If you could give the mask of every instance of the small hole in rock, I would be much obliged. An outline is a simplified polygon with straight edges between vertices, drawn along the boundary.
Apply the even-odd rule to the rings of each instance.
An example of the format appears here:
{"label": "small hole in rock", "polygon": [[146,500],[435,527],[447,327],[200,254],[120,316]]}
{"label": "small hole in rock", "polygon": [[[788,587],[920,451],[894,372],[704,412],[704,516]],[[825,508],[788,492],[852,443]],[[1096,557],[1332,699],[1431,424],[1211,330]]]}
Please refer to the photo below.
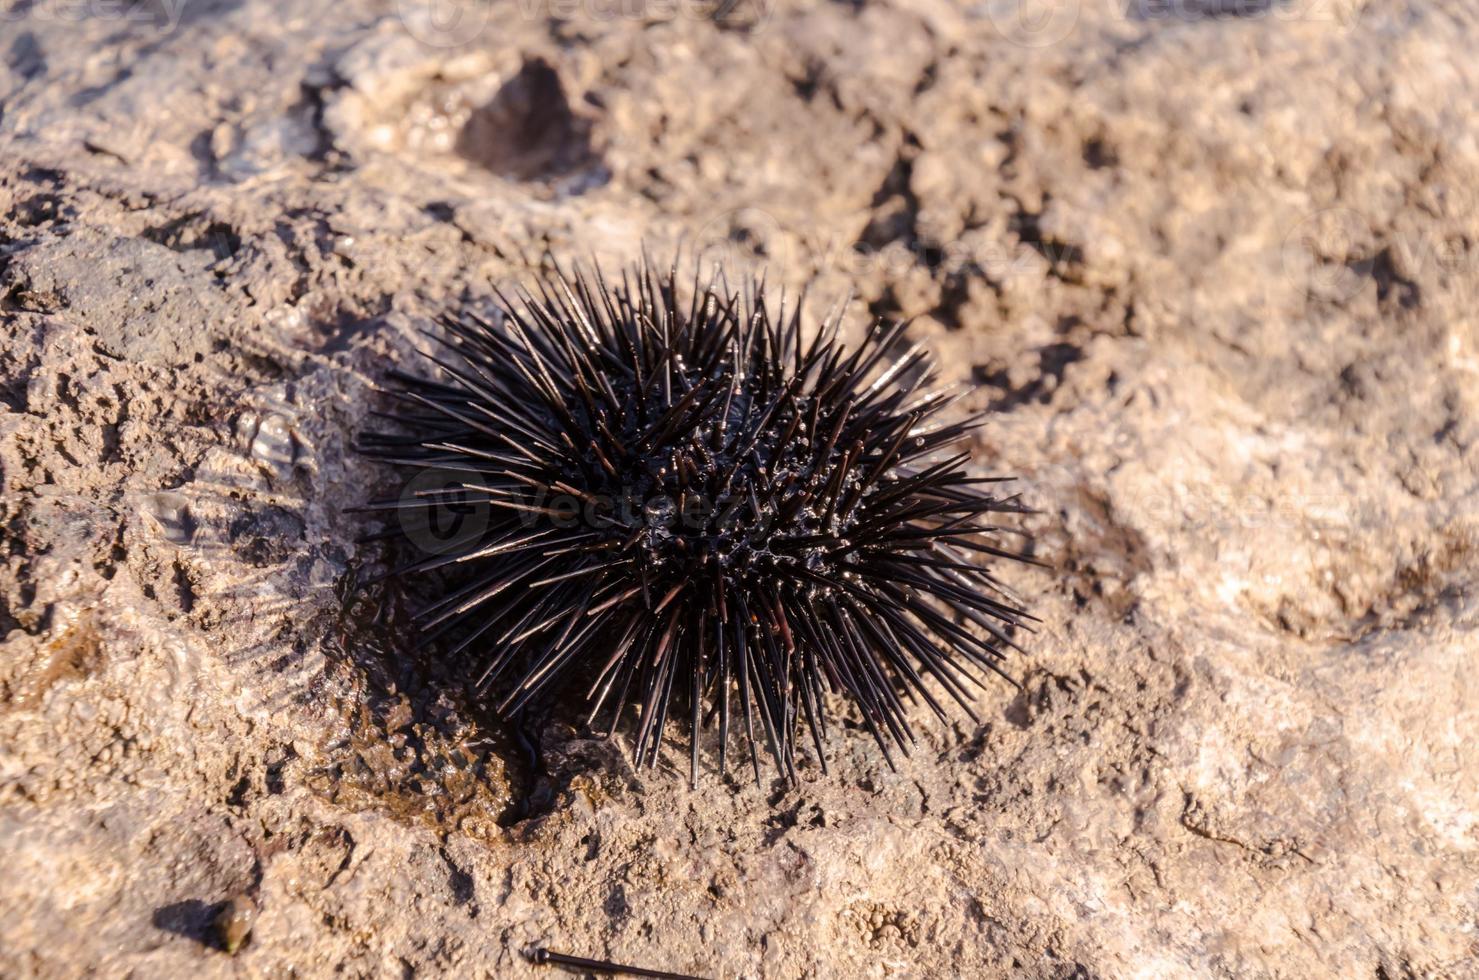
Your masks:
{"label": "small hole in rock", "polygon": [[593,161],[589,121],[574,115],[557,72],[542,58],[527,61],[517,75],[505,83],[490,102],[474,111],[458,136],[457,149],[462,156],[501,176],[522,180],[532,180],[566,174]]}

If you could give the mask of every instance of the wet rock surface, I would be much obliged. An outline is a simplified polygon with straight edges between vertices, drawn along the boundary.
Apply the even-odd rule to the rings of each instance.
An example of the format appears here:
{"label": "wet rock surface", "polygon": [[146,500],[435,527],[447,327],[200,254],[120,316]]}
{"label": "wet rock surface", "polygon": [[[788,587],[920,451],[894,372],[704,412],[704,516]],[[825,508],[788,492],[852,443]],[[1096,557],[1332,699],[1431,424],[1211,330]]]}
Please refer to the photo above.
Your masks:
{"label": "wet rock surface", "polygon": [[[712,977],[1471,976],[1479,954],[1479,690],[1475,690],[1479,355],[1475,15],[1465,3],[1059,4],[1019,17],[1017,4],[466,5],[454,24],[422,3],[188,2],[118,6],[18,5],[0,25],[0,825],[0,960],[7,975],[539,976],[524,954],[536,945]],[[831,776],[808,765],[797,788],[710,774],[690,791],[683,744],[658,771],[637,773],[566,704],[507,723],[466,695],[458,665],[406,658],[408,594],[354,587],[386,561],[349,507],[386,490],[389,476],[350,451],[383,371],[408,359],[436,311],[526,280],[547,255],[618,262],[682,243],[828,301],[851,290],[854,321],[901,316],[995,417],[975,447],[984,467],[1022,476],[1045,570],[1006,570],[1046,622],[1008,685],[982,693],[982,724],[921,725],[919,750],[892,773],[866,737],[834,738]]]}

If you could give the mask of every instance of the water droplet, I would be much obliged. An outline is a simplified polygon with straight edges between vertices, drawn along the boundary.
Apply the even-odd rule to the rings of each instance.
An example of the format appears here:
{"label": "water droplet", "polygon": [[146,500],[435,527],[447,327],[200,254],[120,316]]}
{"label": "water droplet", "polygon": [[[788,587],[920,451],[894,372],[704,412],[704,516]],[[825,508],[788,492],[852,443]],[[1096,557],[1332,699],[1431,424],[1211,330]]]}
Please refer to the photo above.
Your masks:
{"label": "water droplet", "polygon": [[296,458],[296,442],[288,420],[275,412],[260,418],[254,415],[243,416],[237,427],[249,437],[249,452],[252,457],[280,474],[289,472]]}
{"label": "water droplet", "polygon": [[156,523],[162,536],[173,544],[189,544],[193,538],[196,527],[196,521],[191,513],[188,498],[179,493],[164,491],[145,498],[141,509]]}
{"label": "water droplet", "polygon": [[647,524],[651,527],[658,528],[664,528],[670,525],[676,512],[676,505],[671,499],[664,497],[659,497],[651,500],[644,506],[644,513]]}

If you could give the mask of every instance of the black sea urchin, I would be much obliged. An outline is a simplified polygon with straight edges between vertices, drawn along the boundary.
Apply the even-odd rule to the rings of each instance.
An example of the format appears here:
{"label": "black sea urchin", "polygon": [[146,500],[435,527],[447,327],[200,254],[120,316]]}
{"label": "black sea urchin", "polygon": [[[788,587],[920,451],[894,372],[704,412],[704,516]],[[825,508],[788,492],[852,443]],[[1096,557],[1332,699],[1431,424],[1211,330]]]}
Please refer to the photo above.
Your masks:
{"label": "black sea urchin", "polygon": [[1028,560],[999,542],[987,514],[1024,512],[1017,498],[989,492],[1002,478],[969,475],[967,453],[941,453],[982,419],[936,420],[956,398],[934,387],[930,358],[919,346],[895,355],[903,324],[877,331],[852,351],[838,341],[840,314],[828,318],[810,341],[803,337],[801,306],[771,314],[761,284],[733,292],[719,273],[681,303],[676,279],[643,265],[614,285],[600,275],[552,276],[490,320],[469,312],[443,318],[438,381],[395,371],[398,433],[368,433],[361,448],[373,457],[415,470],[398,499],[370,505],[395,514],[388,532],[428,551],[396,574],[455,567],[466,575],[417,617],[429,636],[447,636],[444,655],[472,658],[479,690],[497,689],[499,712],[514,712],[548,689],[573,680],[588,688],[592,722],[607,704],[614,731],[628,702],[640,706],[634,761],[655,765],[675,688],[687,700],[692,736],[691,778],[696,778],[699,733],[717,714],[723,771],[734,695],[757,779],[756,724],[783,775],[795,779],[795,740],[803,716],[823,767],[828,691],[850,698],[885,753],[913,742],[904,700],[921,699],[944,718],[926,675],[971,713],[969,689],[984,668],[998,673],[1011,630],[1030,618],[985,564],[994,558]]}

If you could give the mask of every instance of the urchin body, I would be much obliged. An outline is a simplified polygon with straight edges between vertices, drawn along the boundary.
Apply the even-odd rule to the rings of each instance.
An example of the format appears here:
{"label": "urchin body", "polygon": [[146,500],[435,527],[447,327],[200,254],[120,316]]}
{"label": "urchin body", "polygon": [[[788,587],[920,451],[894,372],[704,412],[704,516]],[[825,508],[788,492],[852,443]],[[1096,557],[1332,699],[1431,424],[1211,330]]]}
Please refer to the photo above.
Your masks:
{"label": "urchin body", "polygon": [[916,697],[944,716],[928,678],[967,710],[982,667],[995,672],[1026,613],[990,570],[993,559],[1025,559],[1002,544],[990,514],[1022,512],[1018,499],[991,492],[1001,478],[970,475],[968,453],[946,454],[981,417],[940,421],[955,398],[932,386],[933,370],[923,349],[892,353],[903,326],[876,332],[851,351],[838,341],[839,315],[805,338],[800,304],[772,316],[760,286],[737,295],[716,277],[680,301],[677,277],[643,266],[613,285],[600,276],[552,277],[491,321],[469,314],[445,318],[438,379],[396,372],[399,433],[367,433],[361,444],[370,455],[417,470],[398,499],[377,504],[395,515],[389,534],[425,546],[427,531],[460,514],[459,533],[397,572],[459,571],[455,589],[418,614],[429,634],[448,637],[442,655],[471,657],[480,688],[498,691],[498,710],[512,713],[550,689],[576,680],[587,689],[593,719],[608,711],[614,731],[627,705],[637,709],[636,762],[655,765],[671,705],[685,700],[692,734],[691,770],[696,776],[700,728],[717,717],[722,770],[733,726],[743,728],[758,778],[757,743],[763,739],[784,776],[794,778],[797,731],[810,730],[823,765],[828,691],[852,700],[885,754],[914,740],[904,705]]}

